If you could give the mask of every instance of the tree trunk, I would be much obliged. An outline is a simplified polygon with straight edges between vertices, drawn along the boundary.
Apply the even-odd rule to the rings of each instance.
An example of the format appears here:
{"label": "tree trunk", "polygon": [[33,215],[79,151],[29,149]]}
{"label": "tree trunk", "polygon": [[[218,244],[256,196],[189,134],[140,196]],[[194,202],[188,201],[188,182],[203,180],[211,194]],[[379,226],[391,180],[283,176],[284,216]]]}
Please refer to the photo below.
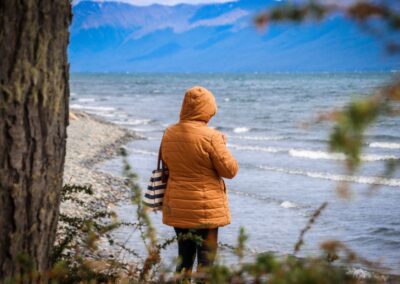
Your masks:
{"label": "tree trunk", "polygon": [[71,20],[71,5],[69,0],[0,0],[0,7],[0,219],[0,281],[6,277],[14,276],[33,270],[44,272],[50,267],[50,255],[54,241],[59,212],[60,192],[62,186],[66,139],[66,128],[68,123],[69,77],[69,67],[67,57],[67,49],[69,38],[68,28]]}

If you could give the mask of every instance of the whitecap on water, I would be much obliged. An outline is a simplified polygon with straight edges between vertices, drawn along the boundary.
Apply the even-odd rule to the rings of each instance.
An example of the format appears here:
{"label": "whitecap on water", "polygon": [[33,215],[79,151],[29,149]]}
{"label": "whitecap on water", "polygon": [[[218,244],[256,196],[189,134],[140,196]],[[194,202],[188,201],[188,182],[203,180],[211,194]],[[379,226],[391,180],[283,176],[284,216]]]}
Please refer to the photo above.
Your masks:
{"label": "whitecap on water", "polygon": [[[339,153],[332,153],[321,151],[316,150],[294,149],[290,149],[289,151],[289,155],[295,157],[311,159],[317,159],[340,160],[345,160],[346,158],[347,157],[343,154]],[[392,155],[379,155],[367,154],[361,156],[361,160],[367,162],[381,161],[388,160],[395,160],[400,158]]]}
{"label": "whitecap on water", "polygon": [[232,144],[228,143],[228,147],[239,150],[252,151],[266,152],[270,153],[274,153],[285,152],[286,150],[284,149],[272,147],[266,147],[254,146],[240,145]]}
{"label": "whitecap on water", "polygon": [[299,175],[308,177],[313,178],[329,180],[338,182],[343,181],[363,184],[376,185],[380,185],[392,187],[400,187],[400,179],[388,178],[384,178],[372,176],[356,176],[342,175],[323,172],[318,172],[306,171],[297,169],[293,169],[281,168],[265,166],[262,165],[258,167],[264,170],[284,173],[294,175]]}
{"label": "whitecap on water", "polygon": [[316,151],[300,149],[290,149],[288,152],[290,156],[302,158],[313,159],[321,159],[340,160],[345,160],[346,158],[343,154],[333,153],[329,153],[321,151]]}
{"label": "whitecap on water", "polygon": [[77,104],[73,104],[69,107],[73,108],[85,110],[92,111],[114,111],[117,110],[113,107],[109,107],[93,106],[86,106]]}
{"label": "whitecap on water", "polygon": [[151,151],[142,149],[130,149],[129,152],[134,153],[148,155],[154,156],[158,156],[158,153],[156,152]]}
{"label": "whitecap on water", "polygon": [[299,209],[309,207],[306,205],[299,205],[293,202],[280,200],[269,196],[266,196],[252,192],[248,192],[232,189],[230,189],[229,192],[238,195],[253,198],[258,200],[259,201],[263,201],[276,204],[283,208],[294,208]]}
{"label": "whitecap on water", "polygon": [[94,102],[97,100],[94,98],[79,98],[77,99],[76,100],[76,101],[81,102]]}
{"label": "whitecap on water", "polygon": [[134,127],[130,127],[128,128],[134,131],[141,132],[154,132],[158,131],[157,129],[153,128],[147,128],[149,129],[141,128]]}
{"label": "whitecap on water", "polygon": [[373,148],[377,148],[394,149],[400,149],[400,143],[382,142],[373,142],[369,144],[369,147]]}
{"label": "whitecap on water", "polygon": [[134,126],[141,125],[147,125],[153,121],[150,119],[126,119],[122,120],[114,121],[116,123],[120,125],[130,125]]}
{"label": "whitecap on water", "polygon": [[229,136],[236,139],[248,140],[261,141],[274,141],[283,140],[287,138],[288,137],[280,136]]}
{"label": "whitecap on water", "polygon": [[289,209],[290,208],[295,208],[298,206],[294,203],[289,201],[285,201],[280,204],[281,207]]}
{"label": "whitecap on water", "polygon": [[[334,153],[326,152],[318,150],[296,149],[289,149],[274,147],[268,147],[254,146],[233,144],[229,143],[228,146],[234,149],[245,151],[254,151],[272,153],[287,153],[292,157],[308,159],[321,160],[336,160],[341,161],[346,159],[346,155],[339,153]],[[381,155],[367,154],[361,156],[361,160],[365,162],[370,162],[392,160],[399,160],[400,158],[396,156],[390,155]]]}
{"label": "whitecap on water", "polygon": [[234,128],[233,131],[235,133],[244,133],[250,131],[250,128],[244,127],[236,127],[238,128]]}

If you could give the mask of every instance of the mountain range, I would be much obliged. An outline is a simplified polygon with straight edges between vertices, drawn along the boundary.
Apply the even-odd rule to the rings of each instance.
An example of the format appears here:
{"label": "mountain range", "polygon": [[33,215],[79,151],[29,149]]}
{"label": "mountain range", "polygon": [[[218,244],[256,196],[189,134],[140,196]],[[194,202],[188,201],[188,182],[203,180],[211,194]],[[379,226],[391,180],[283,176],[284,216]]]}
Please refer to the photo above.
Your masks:
{"label": "mountain range", "polygon": [[125,3],[101,1],[81,1],[73,6],[73,21],[70,28],[71,36],[69,55],[72,72],[306,72],[365,71],[387,71],[400,69],[399,57],[390,56],[386,53],[382,42],[361,30],[356,24],[338,15],[330,17],[319,23],[309,22],[300,24],[286,23],[269,25],[265,31],[261,31],[254,26],[253,17],[262,10],[283,2],[255,0],[240,0],[235,2],[197,5],[181,4],[171,6],[155,4],[147,6],[137,6]]}

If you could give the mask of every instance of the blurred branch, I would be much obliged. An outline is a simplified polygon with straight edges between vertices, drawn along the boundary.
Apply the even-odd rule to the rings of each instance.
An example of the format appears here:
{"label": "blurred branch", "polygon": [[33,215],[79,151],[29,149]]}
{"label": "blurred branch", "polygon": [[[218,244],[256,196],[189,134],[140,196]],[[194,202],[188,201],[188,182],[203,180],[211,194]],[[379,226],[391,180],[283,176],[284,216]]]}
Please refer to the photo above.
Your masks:
{"label": "blurred branch", "polygon": [[305,227],[301,230],[299,238],[294,248],[294,254],[295,256],[297,252],[299,252],[301,247],[304,243],[304,236],[307,231],[309,231],[312,227],[312,226],[321,214],[324,209],[328,206],[328,203],[327,202],[323,202],[317,210],[315,210],[309,219]]}
{"label": "blurred branch", "polygon": [[[344,4],[338,3],[332,3],[332,1],[306,1],[302,3],[289,3],[277,6],[271,9],[262,12],[257,15],[254,20],[255,24],[260,28],[264,28],[270,23],[287,21],[298,22],[303,22],[307,20],[321,21],[330,15],[342,15],[357,23],[375,36],[380,38],[386,42],[386,46],[388,53],[392,54],[396,53],[400,53],[400,42],[389,39],[383,39],[384,35],[388,32],[400,32],[400,12],[396,4],[385,1],[351,1]],[[376,26],[377,21],[382,25]]]}
{"label": "blurred branch", "polygon": [[[398,115],[394,107],[397,102],[400,102],[400,80],[395,80],[383,88],[376,90],[375,94],[367,98],[354,101],[350,103],[341,111],[335,111],[321,115],[316,121],[330,120],[336,123],[331,133],[329,142],[331,150],[345,154],[347,158],[347,166],[350,171],[354,172],[360,164],[360,157],[364,143],[364,138],[365,130],[375,122],[379,116],[389,116]],[[390,170],[393,174],[393,164]]]}

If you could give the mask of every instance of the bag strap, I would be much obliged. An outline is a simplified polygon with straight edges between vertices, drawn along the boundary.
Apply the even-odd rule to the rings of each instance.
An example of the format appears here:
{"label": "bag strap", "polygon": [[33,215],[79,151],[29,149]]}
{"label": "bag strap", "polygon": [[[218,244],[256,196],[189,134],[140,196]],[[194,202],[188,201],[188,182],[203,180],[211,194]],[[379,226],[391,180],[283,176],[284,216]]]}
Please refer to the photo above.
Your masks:
{"label": "bag strap", "polygon": [[157,170],[163,169],[163,172],[165,168],[162,158],[162,143],[165,133],[165,131],[164,131],[160,144],[159,148],[157,164]]}
{"label": "bag strap", "polygon": [[158,156],[157,165],[157,170],[160,170],[161,168],[162,157],[161,150],[161,144],[160,144]]}
{"label": "bag strap", "polygon": [[167,173],[168,169],[166,168],[162,158],[162,144],[164,136],[166,131],[165,130],[161,140],[159,149],[157,165],[157,170],[158,170],[162,169],[162,173],[161,176],[162,182],[166,183],[168,179],[169,174]]}

